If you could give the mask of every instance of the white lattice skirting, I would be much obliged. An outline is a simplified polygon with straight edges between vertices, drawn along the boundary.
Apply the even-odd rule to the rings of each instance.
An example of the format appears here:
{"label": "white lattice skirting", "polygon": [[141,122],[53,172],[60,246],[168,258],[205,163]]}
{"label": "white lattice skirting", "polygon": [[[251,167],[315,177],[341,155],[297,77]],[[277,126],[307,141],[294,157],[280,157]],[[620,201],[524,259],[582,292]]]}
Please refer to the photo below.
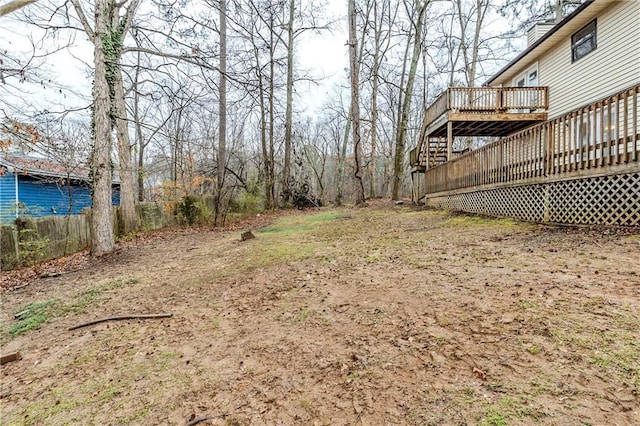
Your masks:
{"label": "white lattice skirting", "polygon": [[640,225],[640,173],[623,174],[559,181],[540,184],[495,188],[430,198],[427,198],[427,205],[440,208],[499,217],[511,217],[529,221],[548,223],[583,224],[626,226]]}

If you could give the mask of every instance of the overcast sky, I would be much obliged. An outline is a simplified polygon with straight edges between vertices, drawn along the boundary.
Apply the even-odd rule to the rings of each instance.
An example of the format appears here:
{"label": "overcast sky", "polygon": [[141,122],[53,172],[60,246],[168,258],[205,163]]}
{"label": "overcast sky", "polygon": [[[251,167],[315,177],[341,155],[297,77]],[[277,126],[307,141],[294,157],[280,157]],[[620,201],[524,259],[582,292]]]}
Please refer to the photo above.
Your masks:
{"label": "overcast sky", "polygon": [[[296,47],[296,56],[300,73],[304,70],[310,73],[311,78],[324,78],[316,84],[301,80],[296,86],[297,103],[296,108],[299,113],[304,107],[306,114],[312,114],[320,109],[328,98],[335,95],[335,85],[340,82],[346,82],[348,62],[347,35],[346,25],[347,3],[343,0],[328,0],[326,16],[337,20],[332,32],[324,31],[321,35],[306,33],[299,41]],[[90,101],[91,83],[90,67],[86,65],[92,62],[93,51],[85,35],[78,32],[71,49],[57,53],[46,58],[45,72],[40,72],[44,85],[34,82],[17,85],[24,91],[18,99],[6,97],[6,88],[0,87],[0,107],[9,101],[13,106],[35,103],[34,109],[38,111],[47,110],[54,112],[78,108],[88,105]],[[0,52],[5,50],[14,51],[19,50],[28,53],[31,47],[30,39],[37,41],[42,38],[42,32],[36,28],[18,22],[12,17],[3,17],[0,32]],[[52,49],[63,41],[49,40],[48,49]],[[60,84],[51,84],[49,80]]]}
{"label": "overcast sky", "polygon": [[[92,48],[84,35],[78,33],[71,49],[57,52],[43,60],[44,66],[37,81],[16,84],[21,92],[16,99],[7,98],[6,91],[1,88],[2,98],[0,104],[9,102],[19,110],[24,110],[27,104],[33,104],[33,109],[40,111],[48,110],[53,112],[80,108],[88,104],[91,87],[91,77],[87,66],[92,60]],[[308,33],[303,36],[297,46],[296,58],[301,69],[307,70],[315,78],[324,78],[317,84],[301,81],[296,88],[299,102],[306,105],[309,112],[319,108],[335,83],[346,76],[345,69],[348,65],[347,59],[346,4],[343,0],[329,0],[327,14],[341,19],[331,33],[325,31],[322,35]],[[0,52],[5,51],[22,52],[27,58],[32,50],[32,39],[35,43],[42,38],[42,30],[20,23],[13,17],[3,17],[0,29]],[[64,41],[51,39],[43,46],[38,46],[38,53],[43,53],[44,49],[53,50]]]}

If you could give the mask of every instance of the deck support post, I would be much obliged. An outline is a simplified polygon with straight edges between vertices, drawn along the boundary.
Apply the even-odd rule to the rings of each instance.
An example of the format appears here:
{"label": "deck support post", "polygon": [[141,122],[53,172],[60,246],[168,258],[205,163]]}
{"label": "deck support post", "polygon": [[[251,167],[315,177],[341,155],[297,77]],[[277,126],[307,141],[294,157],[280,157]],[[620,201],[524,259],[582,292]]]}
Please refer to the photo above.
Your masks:
{"label": "deck support post", "polygon": [[453,126],[452,121],[448,121],[447,124],[447,161],[451,161],[452,160],[453,148]]}

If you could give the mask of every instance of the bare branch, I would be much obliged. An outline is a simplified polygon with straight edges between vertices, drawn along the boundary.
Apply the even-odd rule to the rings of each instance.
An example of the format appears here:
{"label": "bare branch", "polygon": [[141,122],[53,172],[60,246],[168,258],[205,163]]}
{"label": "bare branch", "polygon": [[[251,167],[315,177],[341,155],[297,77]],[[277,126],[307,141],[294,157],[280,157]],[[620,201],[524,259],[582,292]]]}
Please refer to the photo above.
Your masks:
{"label": "bare branch", "polygon": [[0,6],[0,17],[6,15],[15,11],[21,8],[36,2],[38,0],[14,0],[4,5]]}

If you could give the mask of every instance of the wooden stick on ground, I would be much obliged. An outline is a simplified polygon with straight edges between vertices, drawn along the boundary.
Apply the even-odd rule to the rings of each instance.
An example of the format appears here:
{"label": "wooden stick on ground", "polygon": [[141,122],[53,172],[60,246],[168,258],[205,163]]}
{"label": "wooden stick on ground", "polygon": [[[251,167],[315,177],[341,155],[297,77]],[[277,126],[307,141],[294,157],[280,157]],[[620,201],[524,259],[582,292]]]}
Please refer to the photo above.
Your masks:
{"label": "wooden stick on ground", "polygon": [[125,320],[136,319],[148,319],[167,318],[172,317],[173,314],[169,313],[164,313],[162,314],[133,315],[116,316],[108,317],[91,321],[74,326],[67,329],[70,331],[84,327],[93,325],[104,322],[111,321]]}
{"label": "wooden stick on ground", "polygon": [[188,422],[187,422],[185,426],[194,426],[204,421],[209,420],[214,418],[214,416],[209,415],[201,417],[197,418],[196,418]]}

